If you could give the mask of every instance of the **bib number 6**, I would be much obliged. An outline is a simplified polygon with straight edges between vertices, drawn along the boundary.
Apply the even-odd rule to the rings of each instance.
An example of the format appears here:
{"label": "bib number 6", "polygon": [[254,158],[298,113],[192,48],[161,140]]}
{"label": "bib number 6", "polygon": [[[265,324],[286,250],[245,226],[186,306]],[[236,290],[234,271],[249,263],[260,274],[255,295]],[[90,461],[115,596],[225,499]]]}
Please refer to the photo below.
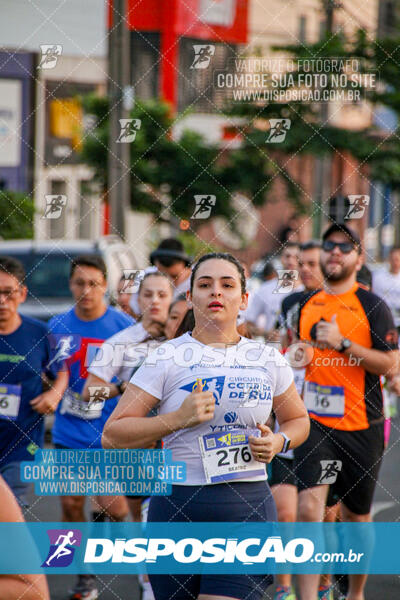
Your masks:
{"label": "bib number 6", "polygon": [[316,408],[321,407],[326,409],[329,408],[330,404],[329,399],[325,396],[321,396],[317,394],[315,404],[316,404]]}
{"label": "bib number 6", "polygon": [[5,396],[1,397],[0,398],[0,408],[5,409],[7,409],[9,407],[9,403],[7,397],[3,397]]}
{"label": "bib number 6", "polygon": [[230,458],[231,460],[233,456],[233,464],[238,464],[239,453],[242,461],[246,463],[251,461],[251,455],[248,446],[244,446],[241,448],[237,447],[233,448],[229,448],[228,450],[222,449],[216,452],[216,456],[220,456],[218,463],[218,467],[229,466],[231,463]]}

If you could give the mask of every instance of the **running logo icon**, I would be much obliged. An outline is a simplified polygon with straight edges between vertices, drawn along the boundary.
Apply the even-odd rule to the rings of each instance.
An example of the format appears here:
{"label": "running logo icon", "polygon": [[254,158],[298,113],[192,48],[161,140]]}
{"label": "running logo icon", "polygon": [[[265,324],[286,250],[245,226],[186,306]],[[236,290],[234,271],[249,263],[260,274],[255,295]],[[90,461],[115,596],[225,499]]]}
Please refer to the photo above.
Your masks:
{"label": "running logo icon", "polygon": [[129,118],[131,119],[119,119],[121,130],[118,138],[116,143],[129,143],[133,142],[136,138],[137,131],[141,128],[141,119],[135,119]]}
{"label": "running logo icon", "polygon": [[110,394],[110,390],[108,387],[96,386],[89,386],[88,388],[90,401],[88,403],[88,408],[97,403],[104,403],[108,399]]}
{"label": "running logo icon", "polygon": [[337,477],[340,472],[342,468],[342,461],[338,460],[320,460],[321,468],[321,474],[319,480],[317,481],[317,485],[325,484],[330,485],[336,482]]}
{"label": "running logo icon", "polygon": [[67,202],[67,195],[45,195],[46,203],[46,209],[43,218],[52,219],[58,219],[62,214],[62,212]]}
{"label": "running logo icon", "polygon": [[270,129],[268,137],[265,143],[279,143],[285,141],[286,135],[290,128],[291,124],[291,119],[269,119]]}
{"label": "running logo icon", "polygon": [[179,388],[185,390],[189,392],[200,391],[211,391],[214,395],[216,405],[219,405],[223,390],[224,386],[225,376],[219,376],[212,378],[205,378],[203,379],[199,378],[195,381],[188,384]]}
{"label": "running logo icon", "polygon": [[196,205],[193,215],[190,217],[193,219],[205,219],[209,217],[211,213],[212,209],[216,203],[216,195],[195,195],[194,197]]}
{"label": "running logo icon", "polygon": [[123,285],[120,293],[128,294],[132,294],[138,292],[140,284],[143,279],[145,274],[145,270],[139,270],[123,269]]}
{"label": "running logo icon", "polygon": [[198,45],[194,44],[193,48],[195,55],[193,62],[190,67],[192,69],[205,69],[209,66],[211,59],[215,53],[215,45],[206,44],[204,45]]}
{"label": "running logo icon", "polygon": [[57,65],[58,58],[62,53],[62,45],[51,45],[48,44],[44,45],[40,45],[41,55],[39,64],[37,68],[44,69],[52,69]]}
{"label": "running logo icon", "polygon": [[277,286],[273,292],[274,293],[278,293],[282,294],[287,293],[291,293],[293,290],[295,281],[298,280],[299,275],[298,271],[294,270],[278,270],[278,281]]}
{"label": "running logo icon", "polygon": [[79,547],[81,543],[82,534],[80,530],[72,529],[53,529],[47,531],[50,542],[50,548],[47,556],[41,567],[49,567],[56,568],[69,566],[73,560],[75,552],[75,548]]}
{"label": "running logo icon", "polygon": [[354,219],[361,219],[365,212],[366,208],[369,204],[370,197],[367,195],[349,195],[348,198],[350,205],[347,213],[345,217],[344,216],[345,220]]}
{"label": "running logo icon", "polygon": [[[57,343],[55,349],[55,353],[53,357],[48,364],[47,367],[48,369],[53,363],[66,360],[71,356],[74,344],[73,345],[74,338],[73,334],[68,336],[62,336],[57,339]],[[53,333],[53,337],[55,337]]]}

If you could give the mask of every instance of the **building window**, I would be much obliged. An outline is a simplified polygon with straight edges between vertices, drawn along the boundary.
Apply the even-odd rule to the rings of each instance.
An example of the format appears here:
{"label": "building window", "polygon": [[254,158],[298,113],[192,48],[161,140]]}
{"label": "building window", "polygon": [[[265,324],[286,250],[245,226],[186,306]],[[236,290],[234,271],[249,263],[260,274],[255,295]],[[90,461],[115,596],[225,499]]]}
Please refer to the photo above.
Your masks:
{"label": "building window", "polygon": [[396,13],[395,9],[394,2],[389,0],[389,1],[384,2],[384,26],[389,29],[394,29],[396,24]]}
{"label": "building window", "polygon": [[392,0],[381,0],[379,3],[379,18],[378,27],[379,37],[386,37],[395,34],[397,28],[398,16],[399,12],[398,5],[396,8],[396,3]]}
{"label": "building window", "polygon": [[305,15],[301,15],[299,18],[299,31],[298,35],[299,41],[301,44],[305,44],[307,40],[307,30],[306,32],[307,24],[307,19]]}
{"label": "building window", "polygon": [[149,100],[159,96],[159,82],[161,57],[160,52],[160,37],[158,33],[138,32],[132,32],[131,43],[131,63],[132,67],[131,74],[131,81],[135,91],[135,95],[142,100]]}
{"label": "building window", "polygon": [[212,46],[216,48],[211,58],[212,62],[208,68],[190,68],[193,64],[195,56],[194,45],[204,45],[208,43],[203,40],[199,40],[187,38],[181,38],[179,45],[179,72],[185,75],[179,78],[178,99],[178,110],[181,111],[189,107],[192,110],[202,112],[216,112],[226,104],[227,97],[225,91],[217,91],[214,82],[216,72],[224,71],[225,73],[234,72],[234,59],[237,58],[238,49],[237,45],[212,42]]}
{"label": "building window", "polygon": [[78,237],[81,239],[89,239],[92,237],[92,233],[93,211],[96,210],[97,205],[95,204],[93,196],[87,182],[85,181],[80,181],[79,206]]}
{"label": "building window", "polygon": [[84,114],[81,97],[95,91],[95,85],[71,82],[50,81],[46,82],[46,129],[45,152],[45,165],[78,164],[82,162],[80,151],[82,143],[84,119]]}
{"label": "building window", "polygon": [[348,198],[343,196],[338,196],[330,198],[329,203],[328,213],[330,222],[343,223],[348,212],[350,204]]}
{"label": "building window", "polygon": [[[66,225],[66,211],[68,204],[68,197],[66,206],[62,208],[58,217],[49,219],[49,239],[63,239],[65,235]],[[66,182],[61,180],[52,180],[51,182],[50,191],[51,195],[66,195]]]}

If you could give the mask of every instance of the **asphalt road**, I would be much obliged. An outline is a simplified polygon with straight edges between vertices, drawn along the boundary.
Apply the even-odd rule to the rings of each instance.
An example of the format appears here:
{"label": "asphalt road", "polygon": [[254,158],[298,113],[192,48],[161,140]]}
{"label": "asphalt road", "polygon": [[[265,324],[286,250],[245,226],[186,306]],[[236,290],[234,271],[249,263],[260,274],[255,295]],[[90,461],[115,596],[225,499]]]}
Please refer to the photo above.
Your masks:
{"label": "asphalt road", "polygon": [[[396,418],[392,423],[391,439],[385,454],[375,495],[373,510],[375,521],[391,522],[400,520],[400,418]],[[99,600],[140,600],[139,589],[135,576],[116,575],[114,576],[99,576],[98,581],[100,593]],[[400,576],[379,576],[375,575],[369,577],[366,590],[366,600],[398,600],[400,596]],[[35,497],[30,509],[25,518],[31,521],[59,521],[61,517],[58,499],[51,497]],[[52,575],[48,579],[51,592],[51,600],[65,600],[68,596],[68,590],[73,583],[75,577],[71,576]],[[265,594],[265,600],[272,600],[273,594],[273,587]]]}

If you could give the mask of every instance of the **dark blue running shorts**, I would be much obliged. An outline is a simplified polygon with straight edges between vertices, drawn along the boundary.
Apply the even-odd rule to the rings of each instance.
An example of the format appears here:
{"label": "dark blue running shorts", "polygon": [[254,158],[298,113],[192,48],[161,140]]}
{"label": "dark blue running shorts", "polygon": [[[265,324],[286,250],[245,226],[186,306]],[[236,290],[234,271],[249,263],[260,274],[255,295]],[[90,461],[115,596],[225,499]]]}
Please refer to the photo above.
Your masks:
{"label": "dark blue running shorts", "polygon": [[[274,501],[267,481],[259,481],[254,483],[240,482],[200,486],[172,486],[172,495],[152,497],[149,505],[148,522],[256,522],[277,521],[277,515]],[[201,594],[226,596],[241,600],[261,600],[267,588],[273,581],[272,575],[199,574],[195,575],[148,575],[156,600],[194,600]]]}

